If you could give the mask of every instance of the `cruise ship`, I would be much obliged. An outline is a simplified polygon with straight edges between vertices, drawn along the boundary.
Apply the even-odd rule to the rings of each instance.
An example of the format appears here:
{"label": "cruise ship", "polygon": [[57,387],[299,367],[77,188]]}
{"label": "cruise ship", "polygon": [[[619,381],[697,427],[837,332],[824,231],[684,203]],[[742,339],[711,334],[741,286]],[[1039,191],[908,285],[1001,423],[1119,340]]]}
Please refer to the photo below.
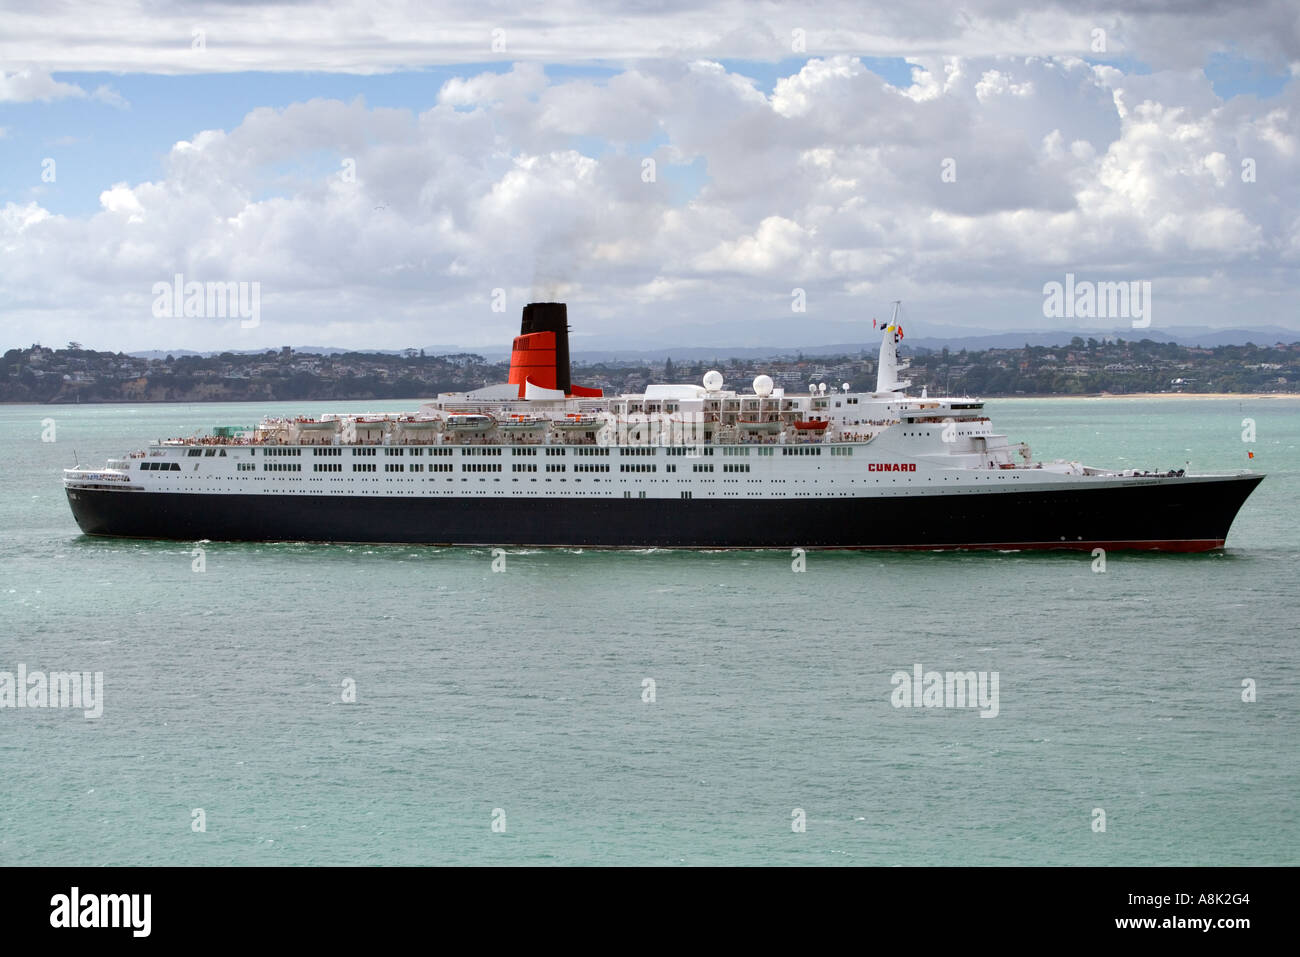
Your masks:
{"label": "cruise ship", "polygon": [[64,484],[74,518],[86,535],[185,540],[655,548],[1029,549],[1137,549],[1194,552],[1223,548],[1236,513],[1264,476],[1252,472],[1194,475],[1181,470],[1105,469],[1072,461],[1034,462],[1029,448],[995,431],[979,398],[908,396],[897,315],[883,326],[874,392],[818,387],[792,395],[761,374],[746,388],[728,388],[721,373],[709,371],[700,383],[650,384],[642,393],[612,395],[571,383],[567,306],[562,303],[531,303],[524,308],[520,335],[514,339],[508,382],[467,392],[441,394],[412,412],[265,418],[260,424],[220,426],[206,435],[160,439],[103,466],[65,469]]}

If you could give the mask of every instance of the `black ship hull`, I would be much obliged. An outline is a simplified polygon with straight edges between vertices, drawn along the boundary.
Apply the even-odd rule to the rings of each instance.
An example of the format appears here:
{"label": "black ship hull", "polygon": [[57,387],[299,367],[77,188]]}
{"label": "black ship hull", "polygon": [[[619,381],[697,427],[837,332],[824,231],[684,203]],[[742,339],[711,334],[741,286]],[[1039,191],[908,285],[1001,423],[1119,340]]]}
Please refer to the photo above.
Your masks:
{"label": "black ship hull", "polygon": [[1264,476],[1252,474],[1211,479],[1175,478],[1125,485],[1062,484],[1036,490],[950,494],[912,494],[869,498],[727,499],[257,495],[148,492],[124,489],[68,488],[69,502],[78,525],[87,535],[198,541],[282,541],[631,548],[1074,549],[1205,551],[1223,547],[1234,517]]}

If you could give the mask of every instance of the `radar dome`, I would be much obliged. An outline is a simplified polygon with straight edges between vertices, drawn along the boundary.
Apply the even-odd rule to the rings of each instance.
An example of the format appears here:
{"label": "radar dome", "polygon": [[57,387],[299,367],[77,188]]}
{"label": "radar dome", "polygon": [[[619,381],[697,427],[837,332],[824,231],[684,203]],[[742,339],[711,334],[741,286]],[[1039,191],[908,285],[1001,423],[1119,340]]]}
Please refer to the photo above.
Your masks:
{"label": "radar dome", "polygon": [[766,374],[762,374],[753,379],[753,388],[755,393],[761,397],[766,397],[770,395],[773,389],[774,385],[772,378]]}
{"label": "radar dome", "polygon": [[715,370],[710,370],[703,376],[703,385],[706,390],[710,392],[716,392],[721,390],[724,381],[721,373]]}

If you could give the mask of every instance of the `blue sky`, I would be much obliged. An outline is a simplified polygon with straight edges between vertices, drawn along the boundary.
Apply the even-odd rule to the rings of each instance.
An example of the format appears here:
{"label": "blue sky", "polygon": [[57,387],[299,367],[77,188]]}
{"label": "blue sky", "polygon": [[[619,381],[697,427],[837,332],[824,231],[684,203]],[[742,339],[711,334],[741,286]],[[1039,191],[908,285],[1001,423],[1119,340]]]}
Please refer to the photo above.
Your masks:
{"label": "blue sky", "polygon": [[[35,197],[51,212],[82,217],[98,211],[100,192],[115,182],[138,183],[162,176],[162,161],[173,144],[206,129],[232,130],[253,108],[285,106],[314,99],[338,99],[348,103],[360,96],[368,106],[408,109],[418,114],[434,105],[442,85],[449,79],[484,72],[508,73],[511,62],[489,62],[374,75],[251,72],[170,76],[145,74],[65,73],[54,78],[90,90],[108,85],[128,103],[124,109],[90,98],[0,105],[0,125],[7,133],[0,141],[0,202],[24,203]],[[1250,96],[1265,99],[1278,96],[1292,77],[1274,67],[1224,53],[1214,55],[1203,71],[1220,97]],[[754,79],[759,90],[771,95],[779,79],[798,73],[810,56],[771,62],[721,59],[728,71]],[[677,198],[683,202],[696,195],[708,176],[703,161],[668,169],[665,176],[678,187]],[[903,58],[861,57],[863,65],[894,86],[910,86],[912,69]],[[559,83],[571,78],[605,79],[621,71],[616,65],[546,65],[546,75]],[[612,148],[598,137],[574,137],[573,148],[597,158]],[[55,184],[40,183],[41,164],[48,156],[56,159],[58,175]],[[1092,60],[1122,67],[1124,72],[1139,75],[1151,72],[1146,64],[1120,60]],[[665,142],[661,135],[638,145],[648,150]]]}
{"label": "blue sky", "polygon": [[[575,0],[558,0],[543,14],[515,20],[510,8],[450,0],[439,18],[404,0],[375,9],[358,0],[269,6],[153,4],[147,17],[129,0],[91,9],[69,0],[69,15],[53,19],[34,7],[7,15],[0,77],[0,336],[67,338],[132,348],[309,343],[344,346],[500,343],[528,297],[567,297],[593,336],[675,339],[701,330],[750,343],[789,322],[793,290],[805,291],[804,328],[845,341],[857,320],[903,297],[921,322],[955,329],[1041,329],[1043,286],[1070,273],[1097,281],[1151,281],[1160,321],[1173,325],[1295,325],[1300,251],[1300,54],[1295,3],[1263,0],[1251,17],[1225,17],[1215,4],[1192,4],[1175,20],[1154,12],[1049,10],[1023,17],[997,0],[972,0],[960,22],[937,0],[907,6],[832,1],[779,9],[726,1],[607,4],[597,16]],[[227,321],[175,326],[149,314],[151,284],[179,273],[261,284],[267,323],[249,330]],[[208,40],[202,52],[189,46],[198,13]],[[95,16],[94,44],[70,26]],[[355,182],[339,179],[345,155],[358,163]],[[790,53],[792,26],[806,38],[807,52]],[[499,289],[511,307],[484,312]],[[44,160],[58,164],[54,182],[41,180]],[[1100,27],[1107,51],[1089,47]]]}

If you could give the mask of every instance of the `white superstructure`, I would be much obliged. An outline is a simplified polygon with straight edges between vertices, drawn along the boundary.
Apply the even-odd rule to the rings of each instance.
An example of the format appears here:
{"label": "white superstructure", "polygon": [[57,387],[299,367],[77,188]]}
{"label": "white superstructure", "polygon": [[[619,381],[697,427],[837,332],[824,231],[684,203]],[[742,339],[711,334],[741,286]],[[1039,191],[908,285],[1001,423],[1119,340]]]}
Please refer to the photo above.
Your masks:
{"label": "white superstructure", "polygon": [[655,384],[642,393],[592,398],[549,396],[520,399],[513,385],[440,395],[412,413],[334,414],[319,418],[269,418],[254,426],[224,429],[211,436],[163,439],[104,468],[65,470],[68,487],[129,483],[142,488],[201,494],[447,496],[532,496],[764,498],[896,495],[921,486],[930,492],[1021,486],[1079,478],[1137,482],[1155,477],[1149,473],[1091,468],[1076,462],[1031,463],[1029,448],[994,430],[980,400],[967,397],[907,397],[894,325],[888,325],[882,339],[876,392],[824,391],[788,395],[763,374],[745,391],[727,389],[719,372],[708,372],[701,384]]}

